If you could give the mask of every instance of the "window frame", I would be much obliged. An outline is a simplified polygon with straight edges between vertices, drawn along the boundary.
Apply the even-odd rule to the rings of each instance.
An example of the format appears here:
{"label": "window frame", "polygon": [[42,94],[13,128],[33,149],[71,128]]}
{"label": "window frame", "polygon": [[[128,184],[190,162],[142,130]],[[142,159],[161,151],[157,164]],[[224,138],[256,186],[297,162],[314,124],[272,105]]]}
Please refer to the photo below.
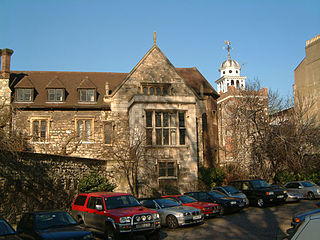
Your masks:
{"label": "window frame", "polygon": [[[167,160],[163,161],[159,161],[157,164],[158,170],[157,168],[158,178],[161,179],[177,179],[178,171],[178,169],[176,161],[172,161]],[[163,175],[160,174],[161,169],[160,165],[163,164],[165,164],[165,174]],[[170,164],[173,164],[173,175],[169,175],[169,169],[168,165]]]}
{"label": "window frame", "polygon": [[[113,144],[114,134],[114,122],[112,121],[104,121],[103,124],[103,144],[106,145],[111,145]],[[111,133],[110,131],[110,143],[106,143],[106,125],[110,125],[111,128],[110,129]]]}
{"label": "window frame", "polygon": [[[166,146],[170,147],[175,146],[186,146],[187,142],[186,111],[182,111],[158,110],[145,110],[145,114],[146,118],[145,122],[146,140],[146,146],[162,146],[166,147]],[[181,115],[183,115],[183,121],[179,120]]]}
{"label": "window frame", "polygon": [[[83,143],[93,143],[94,141],[94,117],[76,117],[75,120],[75,131],[77,135],[78,140],[82,142]],[[80,135],[78,127],[78,122],[80,121],[84,121],[84,125],[82,126],[86,127],[85,121],[90,121],[90,125],[91,133],[89,137],[89,139],[86,139]],[[87,130],[85,129],[82,131],[84,132]]]}
{"label": "window frame", "polygon": [[[31,141],[34,143],[48,143],[50,138],[49,131],[50,133],[50,118],[48,117],[32,117],[30,120],[30,129]],[[37,121],[39,122],[38,129],[38,135],[37,139],[39,140],[35,140],[34,131],[35,131],[34,126],[34,122],[35,122]],[[41,137],[42,131],[41,126],[44,126],[40,123],[44,121],[46,123],[45,126],[46,126],[45,133],[45,138]],[[42,142],[41,139],[44,139]]]}
{"label": "window frame", "polygon": [[[96,103],[97,99],[97,92],[95,88],[82,88],[78,89],[78,102],[81,103]],[[91,102],[89,99],[90,97],[88,93],[90,92],[88,91],[93,91],[93,99]],[[84,96],[80,94],[83,92],[85,92],[85,100],[82,100],[82,96]]]}
{"label": "window frame", "polygon": [[[30,103],[28,102],[33,102],[34,100],[34,88],[16,88],[15,91],[15,101],[18,102],[22,102],[22,103],[26,102]],[[27,90],[30,91],[30,100],[26,100],[26,92]],[[18,96],[19,96],[19,92],[22,93],[22,99],[19,99]]]}
{"label": "window frame", "polygon": [[[51,102],[49,103],[56,102],[64,102],[65,100],[65,89],[63,88],[48,88],[47,91],[47,102]],[[50,96],[49,98],[50,94],[49,91],[54,91],[53,96],[54,94],[54,100],[50,100]],[[57,94],[58,90],[61,91],[61,100],[58,100],[57,98]]]}

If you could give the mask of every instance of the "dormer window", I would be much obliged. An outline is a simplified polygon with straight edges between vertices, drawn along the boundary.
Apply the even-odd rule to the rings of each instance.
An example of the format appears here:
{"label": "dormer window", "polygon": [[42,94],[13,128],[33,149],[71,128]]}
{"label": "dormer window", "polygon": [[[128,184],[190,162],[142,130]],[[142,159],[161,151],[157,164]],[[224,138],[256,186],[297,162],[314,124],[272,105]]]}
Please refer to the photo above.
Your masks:
{"label": "dormer window", "polygon": [[79,89],[79,101],[82,102],[95,102],[96,100],[96,90],[94,89]]}
{"label": "dormer window", "polygon": [[48,96],[48,101],[51,102],[63,102],[64,100],[64,89],[49,89],[47,90]]}
{"label": "dormer window", "polygon": [[33,100],[33,89],[31,88],[20,88],[16,89],[16,101],[19,102],[32,102]]}

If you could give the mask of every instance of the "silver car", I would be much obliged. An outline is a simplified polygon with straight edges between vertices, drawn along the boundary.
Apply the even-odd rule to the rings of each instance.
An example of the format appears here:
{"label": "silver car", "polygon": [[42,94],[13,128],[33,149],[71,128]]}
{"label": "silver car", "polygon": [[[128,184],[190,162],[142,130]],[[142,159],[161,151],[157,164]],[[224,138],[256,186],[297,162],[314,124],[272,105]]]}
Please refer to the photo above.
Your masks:
{"label": "silver car", "polygon": [[311,200],[312,199],[319,198],[320,196],[320,187],[313,183],[309,181],[293,181],[295,182],[290,182],[284,185],[285,189],[286,187],[287,192],[299,193],[303,195],[303,197]]}
{"label": "silver car", "polygon": [[248,207],[249,203],[249,201],[246,195],[239,190],[232,186],[216,186],[218,187],[213,187],[212,190],[216,190],[223,193],[229,197],[234,197],[239,198],[243,200],[245,204],[245,207]]}
{"label": "silver car", "polygon": [[160,217],[160,221],[162,226],[166,226],[173,229],[181,226],[198,223],[202,223],[204,219],[204,216],[202,211],[196,208],[191,207],[187,206],[183,206],[175,201],[171,199],[167,198],[160,198],[158,199],[144,199],[140,200],[141,204],[146,207],[155,210],[159,213]]}

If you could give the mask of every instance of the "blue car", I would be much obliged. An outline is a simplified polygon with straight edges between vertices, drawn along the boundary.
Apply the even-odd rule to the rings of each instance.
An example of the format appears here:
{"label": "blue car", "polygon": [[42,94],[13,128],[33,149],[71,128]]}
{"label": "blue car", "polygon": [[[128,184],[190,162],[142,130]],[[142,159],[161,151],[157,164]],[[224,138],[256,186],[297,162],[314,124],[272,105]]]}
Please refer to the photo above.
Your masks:
{"label": "blue car", "polygon": [[84,230],[76,221],[70,214],[64,211],[40,211],[38,212],[33,212],[24,214],[21,219],[17,227],[17,231],[19,235],[22,239],[36,239],[65,240],[69,239],[86,240],[93,240],[94,238],[91,232]]}

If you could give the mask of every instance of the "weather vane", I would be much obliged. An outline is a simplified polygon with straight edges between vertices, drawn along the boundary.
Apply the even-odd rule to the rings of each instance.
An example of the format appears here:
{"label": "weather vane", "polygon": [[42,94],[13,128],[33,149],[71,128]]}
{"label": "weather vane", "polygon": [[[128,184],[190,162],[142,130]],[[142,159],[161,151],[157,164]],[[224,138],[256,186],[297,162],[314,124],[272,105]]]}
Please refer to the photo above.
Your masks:
{"label": "weather vane", "polygon": [[230,60],[231,59],[230,55],[230,51],[234,49],[231,47],[231,42],[229,41],[225,41],[226,46],[222,48],[225,49],[228,51],[228,59]]}

